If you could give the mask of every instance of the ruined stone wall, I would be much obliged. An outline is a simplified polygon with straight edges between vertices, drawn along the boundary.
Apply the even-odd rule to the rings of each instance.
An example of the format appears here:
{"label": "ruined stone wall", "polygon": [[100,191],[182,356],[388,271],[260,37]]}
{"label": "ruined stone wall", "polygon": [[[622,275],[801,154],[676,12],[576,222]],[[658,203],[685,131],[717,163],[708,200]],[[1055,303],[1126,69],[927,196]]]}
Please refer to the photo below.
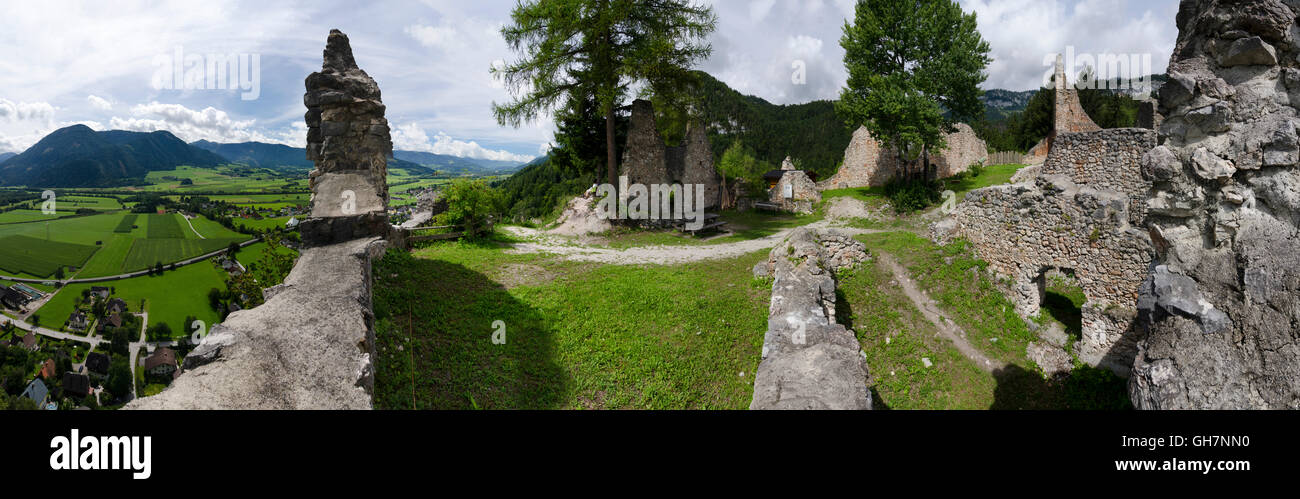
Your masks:
{"label": "ruined stone wall", "polygon": [[1058,138],[1062,135],[1070,133],[1090,132],[1101,130],[1082,108],[1077,91],[1069,82],[1064,70],[1063,57],[1058,54],[1056,59],[1054,83],[1055,87],[1054,92],[1055,106],[1053,134]]}
{"label": "ruined stone wall", "polygon": [[1144,157],[1143,172],[1155,185],[1149,204],[1149,222],[1157,256],[1138,307],[1149,326],[1149,335],[1140,345],[1129,387],[1134,406],[1144,409],[1300,408],[1300,250],[1300,89],[1300,28],[1295,21],[1300,4],[1276,0],[1237,2],[1214,0],[1184,0],[1177,17],[1179,34],[1168,72],[1170,81],[1159,90],[1161,145]]}
{"label": "ruined stone wall", "polygon": [[1151,188],[1151,181],[1143,177],[1140,171],[1141,158],[1157,144],[1155,131],[1137,128],[1121,129],[1110,129],[1084,133],[1065,133],[1057,136],[1052,149],[1042,168],[1042,174],[1057,174],[1069,176],[1073,182],[1101,189],[1111,189],[1130,196],[1130,222],[1137,226],[1144,225],[1146,216],[1146,198]]}
{"label": "ruined stone wall", "polygon": [[[880,141],[876,140],[864,126],[854,132],[839,170],[830,178],[817,184],[820,190],[883,186],[896,177],[900,169],[897,152],[883,147]],[[947,178],[969,170],[970,165],[984,163],[988,160],[987,146],[967,124],[956,124],[957,131],[946,135],[947,147],[942,151],[929,154],[929,161],[936,166],[937,178]]]}
{"label": "ruined stone wall", "polygon": [[1038,314],[1043,298],[1045,272],[1052,269],[1072,270],[1087,298],[1083,311],[1083,336],[1074,349],[1080,359],[1092,365],[1108,367],[1124,375],[1131,365],[1139,332],[1133,327],[1134,307],[1151,258],[1150,242],[1145,232],[1130,225],[1128,197],[1115,191],[1076,184],[1064,175],[1042,175],[1032,183],[1004,185],[971,191],[953,213],[951,221],[936,226],[936,238],[942,241],[957,236],[964,237],[972,243],[979,257],[989,262],[991,271],[998,277],[1010,280],[1017,312],[1026,317]]}
{"label": "ruined stone wall", "polygon": [[679,184],[688,185],[703,184],[705,188],[705,208],[712,208],[720,205],[721,177],[716,168],[706,129],[702,125],[688,124],[681,146],[667,147],[657,129],[652,102],[644,100],[635,100],[633,104],[620,175],[626,175],[630,184]]}
{"label": "ruined stone wall", "polygon": [[371,301],[371,260],[381,257],[389,244],[384,237],[395,238],[393,246],[402,246],[401,237],[387,221],[386,159],[392,148],[378,86],[356,66],[346,35],[333,29],[328,39],[322,71],[306,78],[308,157],[317,163],[311,177],[313,216],[300,225],[306,245],[284,283],[265,290],[265,304],[233,313],[216,326],[183,361],[181,375],[161,394],[128,402],[126,409],[371,409],[373,400],[375,347]]}
{"label": "ruined stone wall", "polygon": [[855,334],[835,321],[836,298],[834,273],[868,259],[864,244],[849,236],[832,231],[817,231],[801,228],[794,231],[786,241],[772,250],[768,261],[756,264],[755,276],[774,278],[767,332],[764,337],[761,362],[756,373],[751,409],[867,410],[873,408],[867,383],[868,371],[863,352]]}
{"label": "ruined stone wall", "polygon": [[[784,159],[782,170],[786,172],[778,182],[776,186],[768,190],[769,202],[780,205],[783,210],[791,212],[809,214],[813,212],[815,206],[821,202],[822,198],[818,185],[803,171],[794,169],[791,158]],[[792,194],[790,198],[785,197],[785,192],[788,185]]]}

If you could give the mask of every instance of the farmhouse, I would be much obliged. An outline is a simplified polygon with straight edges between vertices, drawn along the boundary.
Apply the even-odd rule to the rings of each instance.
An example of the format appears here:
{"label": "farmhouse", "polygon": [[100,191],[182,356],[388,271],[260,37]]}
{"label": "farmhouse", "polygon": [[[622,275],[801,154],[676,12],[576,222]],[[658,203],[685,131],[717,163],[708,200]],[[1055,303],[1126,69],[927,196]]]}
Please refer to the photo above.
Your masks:
{"label": "farmhouse", "polygon": [[92,286],[90,291],[92,295],[96,296],[100,299],[107,299],[110,294],[110,290],[108,287],[100,286]]}
{"label": "farmhouse", "polygon": [[174,350],[166,347],[160,347],[145,360],[145,369],[148,373],[160,376],[168,376],[174,374],[178,367]]}
{"label": "farmhouse", "polygon": [[84,331],[88,326],[86,314],[81,311],[74,311],[69,317],[67,323],[67,328],[74,331]]}

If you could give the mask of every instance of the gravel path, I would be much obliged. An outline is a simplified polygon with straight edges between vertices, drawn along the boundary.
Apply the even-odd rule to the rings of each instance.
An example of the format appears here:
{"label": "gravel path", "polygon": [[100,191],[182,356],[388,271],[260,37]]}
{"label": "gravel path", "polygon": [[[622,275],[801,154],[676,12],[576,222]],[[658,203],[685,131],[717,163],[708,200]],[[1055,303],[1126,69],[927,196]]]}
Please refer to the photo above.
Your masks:
{"label": "gravel path", "polygon": [[[514,244],[509,253],[548,253],[558,255],[569,261],[591,262],[618,265],[669,265],[708,260],[734,258],[757,251],[774,247],[798,227],[784,229],[765,237],[752,240],[706,245],[656,246],[635,247],[624,249],[611,249],[543,233],[535,229],[512,227],[505,228],[515,236],[529,239],[533,242]],[[851,235],[890,232],[895,230],[875,230],[836,226],[825,220],[802,226],[811,229],[832,229]]]}

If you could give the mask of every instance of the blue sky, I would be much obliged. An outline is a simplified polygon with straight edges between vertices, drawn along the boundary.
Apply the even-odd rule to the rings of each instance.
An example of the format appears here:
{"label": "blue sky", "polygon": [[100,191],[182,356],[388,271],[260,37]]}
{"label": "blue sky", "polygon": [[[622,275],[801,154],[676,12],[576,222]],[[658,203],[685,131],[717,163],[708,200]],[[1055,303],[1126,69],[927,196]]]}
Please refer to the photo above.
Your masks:
{"label": "blue sky", "polygon": [[[508,101],[511,95],[487,73],[492,64],[516,58],[499,37],[515,1],[393,0],[358,3],[345,1],[132,1],[95,2],[4,0],[0,32],[0,152],[24,150],[51,130],[79,122],[96,129],[169,130],[188,141],[203,139],[226,142],[256,140],[301,146],[304,140],[303,78],[320,67],[325,38],[332,27],[350,36],[359,65],[380,83],[397,148],[487,159],[526,160],[547,149],[555,127],[547,116],[519,129],[498,126],[490,113],[491,103]],[[701,0],[717,10],[719,27],[710,39],[715,53],[699,66],[739,90],[780,104],[835,98],[845,80],[839,37],[844,20],[852,15],[853,0]],[[1078,54],[1150,54],[1153,72],[1164,72],[1177,34],[1174,22],[1178,0],[1126,1],[960,0],[966,10],[978,13],[982,35],[991,43],[994,58],[986,88],[1030,89],[1040,83],[1049,57],[1070,47]],[[177,51],[208,63],[215,57],[257,55],[261,64],[256,99],[246,90],[156,88],[162,62]],[[795,60],[807,67],[805,84],[793,84],[791,77]]]}

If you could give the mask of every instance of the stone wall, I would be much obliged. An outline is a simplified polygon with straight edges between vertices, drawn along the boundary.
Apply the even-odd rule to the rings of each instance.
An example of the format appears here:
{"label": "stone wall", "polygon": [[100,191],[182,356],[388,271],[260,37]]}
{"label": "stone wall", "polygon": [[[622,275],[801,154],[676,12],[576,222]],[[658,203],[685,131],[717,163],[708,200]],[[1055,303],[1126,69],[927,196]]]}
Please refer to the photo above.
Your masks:
{"label": "stone wall", "polygon": [[[830,178],[817,184],[820,190],[884,186],[897,175],[900,168],[897,152],[883,147],[865,127],[860,127],[853,135],[839,170]],[[959,123],[955,132],[946,135],[947,146],[942,152],[929,154],[929,161],[936,166],[937,178],[947,178],[968,170],[971,165],[984,163],[988,160],[987,147],[968,125]]]}
{"label": "stone wall", "polygon": [[394,238],[393,246],[402,246],[401,235],[387,221],[386,159],[392,147],[377,84],[355,65],[347,37],[336,29],[329,34],[322,71],[307,77],[305,103],[308,107],[308,157],[317,163],[311,175],[313,217],[300,224],[306,245],[284,283],[265,290],[265,304],[233,313],[211,331],[182,362],[183,373],[161,394],[128,402],[126,409],[368,409],[372,407],[375,349],[371,303],[371,260],[380,257],[389,245],[383,237]]}
{"label": "stone wall", "polygon": [[310,174],[312,217],[299,226],[305,245],[333,244],[363,237],[386,236],[390,229],[386,210],[388,199],[386,176],[386,160],[392,153],[392,145],[379,88],[375,81],[356,65],[347,36],[338,30],[332,30],[327,41],[322,70],[306,77],[304,103],[308,109],[305,118],[307,126],[307,158],[315,162],[316,167]]}
{"label": "stone wall", "polygon": [[1025,158],[1026,164],[1037,165],[1046,161],[1051,152],[1055,147],[1055,140],[1062,135],[1072,133],[1092,132],[1101,130],[1082,108],[1078,96],[1077,90],[1070,84],[1064,69],[1063,57],[1058,53],[1056,60],[1053,80],[1054,92],[1053,127],[1049,134],[1031,149]]}
{"label": "stone wall", "polygon": [[847,235],[831,231],[816,231],[800,228],[772,250],[768,261],[757,264],[754,272],[759,277],[774,277],[768,327],[764,337],[761,362],[755,378],[753,399],[749,409],[871,410],[872,399],[867,384],[868,371],[864,355],[855,334],[835,321],[836,298],[834,273],[868,259],[864,245]]}
{"label": "stone wall", "polygon": [[1057,136],[1052,149],[1042,168],[1042,174],[1058,174],[1068,176],[1076,183],[1100,189],[1111,189],[1130,196],[1130,222],[1137,226],[1144,225],[1146,216],[1146,198],[1153,184],[1140,173],[1141,158],[1156,145],[1156,133],[1152,130],[1136,128],[1121,129],[1110,129],[1084,133],[1065,133]]}
{"label": "stone wall", "polygon": [[1095,366],[1103,366],[1127,375],[1140,333],[1133,325],[1136,316],[1133,308],[1151,259],[1151,243],[1145,231],[1130,225],[1129,196],[1112,190],[1081,185],[1062,175],[1042,175],[1030,183],[1004,185],[971,191],[953,213],[951,220],[935,225],[935,238],[942,243],[958,235],[970,241],[979,256],[990,263],[990,271],[1001,279],[1009,279],[1018,313],[1026,317],[1037,315],[1042,304],[1046,272],[1059,269],[1075,275],[1087,298],[1083,311],[1083,337],[1073,348],[1081,360]]}
{"label": "stone wall", "polygon": [[635,100],[633,104],[620,175],[627,176],[630,184],[677,184],[690,185],[703,184],[705,188],[705,208],[719,207],[721,178],[716,169],[709,139],[703,126],[695,124],[688,125],[681,145],[674,147],[666,146],[656,127],[653,105],[649,100]]}
{"label": "stone wall", "polygon": [[1149,224],[1158,254],[1138,307],[1149,325],[1149,335],[1140,345],[1129,387],[1134,406],[1144,409],[1300,409],[1300,232],[1300,60],[1300,29],[1295,20],[1300,8],[1295,2],[1274,0],[1243,2],[1184,0],[1177,17],[1179,35],[1168,71],[1170,81],[1159,90],[1161,145],[1145,157],[1142,171],[1155,185],[1149,204]]}

